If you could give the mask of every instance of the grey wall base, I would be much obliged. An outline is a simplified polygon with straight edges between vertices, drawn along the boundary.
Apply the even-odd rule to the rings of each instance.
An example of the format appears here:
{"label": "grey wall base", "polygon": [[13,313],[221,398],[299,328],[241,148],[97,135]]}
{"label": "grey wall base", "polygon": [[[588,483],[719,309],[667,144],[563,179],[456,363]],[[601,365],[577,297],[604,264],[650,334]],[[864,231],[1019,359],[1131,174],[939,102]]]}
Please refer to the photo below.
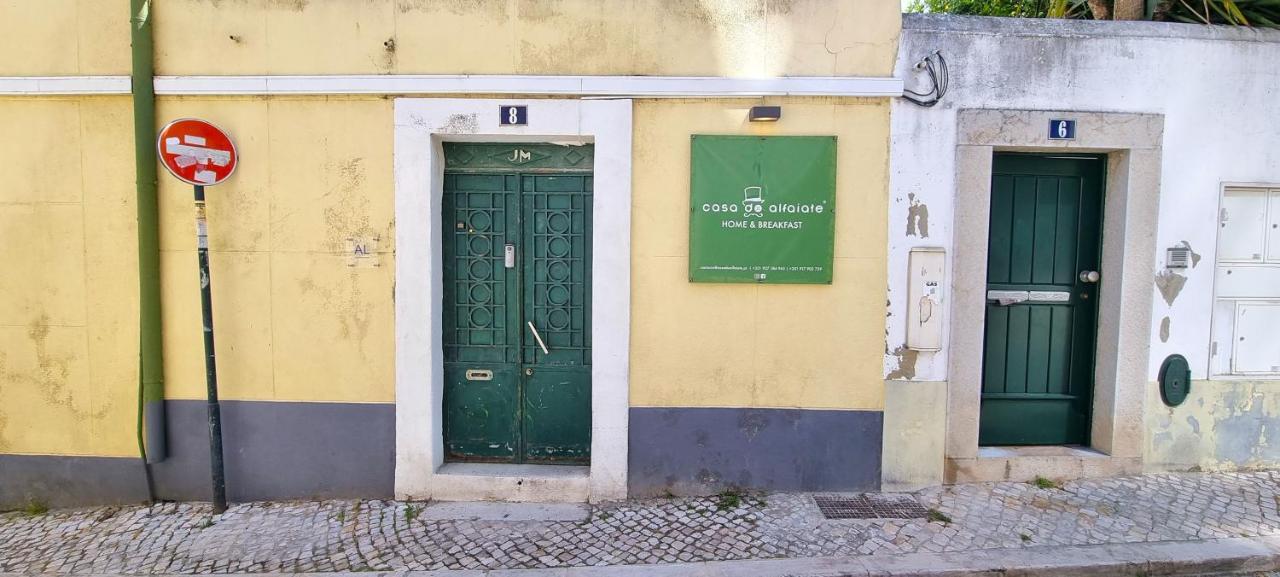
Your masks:
{"label": "grey wall base", "polygon": [[[228,500],[245,501],[321,498],[392,498],[394,490],[395,439],[395,404],[222,401],[221,409]],[[152,467],[157,498],[169,500],[209,500],[211,492],[211,480],[206,402],[202,401],[167,401],[169,459]]]}
{"label": "grey wall base", "polygon": [[0,510],[17,509],[29,503],[37,503],[52,507],[72,507],[93,505],[142,503],[148,499],[145,473],[141,458],[16,455],[0,455]]}
{"label": "grey wall base", "polygon": [[[395,439],[395,405],[380,404],[223,401],[222,408],[227,491],[230,502],[268,500],[330,498],[392,498],[394,490]],[[31,501],[62,507],[145,502],[148,496],[145,472],[140,458],[0,455],[0,508],[18,508]],[[151,467],[157,500],[208,501],[211,497],[211,471],[205,401],[166,401],[168,459]]]}
{"label": "grey wall base", "polygon": [[636,497],[654,496],[669,492],[680,495],[709,494],[728,489],[787,491],[874,491],[880,487],[883,413],[878,411],[716,408],[634,408],[630,409],[629,471],[629,493]]}

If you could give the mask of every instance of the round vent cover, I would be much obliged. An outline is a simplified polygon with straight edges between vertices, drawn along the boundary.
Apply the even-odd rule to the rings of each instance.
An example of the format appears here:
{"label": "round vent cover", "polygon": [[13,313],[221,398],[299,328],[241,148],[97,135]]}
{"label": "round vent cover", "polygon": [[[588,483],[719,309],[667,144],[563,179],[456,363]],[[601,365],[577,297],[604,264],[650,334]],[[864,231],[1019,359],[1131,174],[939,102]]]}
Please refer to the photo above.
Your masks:
{"label": "round vent cover", "polygon": [[1177,406],[1184,402],[1189,393],[1190,385],[1190,371],[1188,362],[1182,355],[1174,354],[1166,358],[1162,364],[1159,373],[1160,392],[1163,402],[1169,406]]}

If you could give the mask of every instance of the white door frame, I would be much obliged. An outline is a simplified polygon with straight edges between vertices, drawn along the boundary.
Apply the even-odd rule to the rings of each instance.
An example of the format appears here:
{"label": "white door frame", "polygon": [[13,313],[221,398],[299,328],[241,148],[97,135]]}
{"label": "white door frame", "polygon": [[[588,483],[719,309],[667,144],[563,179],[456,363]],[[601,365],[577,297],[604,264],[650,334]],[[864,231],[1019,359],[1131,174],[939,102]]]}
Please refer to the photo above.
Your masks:
{"label": "white door frame", "polygon": [[[396,449],[395,494],[399,499],[595,501],[626,498],[627,488],[629,381],[630,248],[632,105],[631,100],[398,98],[394,104],[396,385]],[[444,167],[442,141],[499,142],[593,142],[595,147],[592,248],[592,440],[590,469],[528,465],[444,465],[442,398],[443,393],[441,211]],[[507,127],[499,125],[499,105],[527,105],[528,125]]]}
{"label": "white door frame", "polygon": [[[1033,479],[1036,475],[1052,478],[1078,478],[1138,473],[1142,470],[1144,402],[1149,352],[1163,129],[1163,116],[1153,114],[997,109],[962,109],[957,113],[956,188],[952,298],[950,315],[948,404],[945,480],[950,483]],[[981,448],[978,443],[981,399],[981,363],[984,347],[988,235],[993,154],[1002,151],[1048,153],[1100,153],[1108,155],[1102,211],[1101,282],[1099,289],[1090,450],[1031,448]],[[1047,140],[1050,119],[1074,119],[1077,125],[1075,140]]]}

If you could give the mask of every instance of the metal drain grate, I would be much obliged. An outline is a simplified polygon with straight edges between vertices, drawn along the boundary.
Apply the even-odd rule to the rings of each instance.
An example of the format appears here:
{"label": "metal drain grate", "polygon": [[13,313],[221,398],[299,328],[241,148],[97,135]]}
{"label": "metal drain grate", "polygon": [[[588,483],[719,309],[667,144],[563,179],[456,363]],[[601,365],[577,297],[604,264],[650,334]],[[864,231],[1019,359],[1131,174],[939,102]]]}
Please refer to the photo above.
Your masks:
{"label": "metal drain grate", "polygon": [[904,496],[868,495],[844,496],[816,495],[813,498],[820,511],[826,519],[902,519],[927,518],[929,512],[912,498]]}

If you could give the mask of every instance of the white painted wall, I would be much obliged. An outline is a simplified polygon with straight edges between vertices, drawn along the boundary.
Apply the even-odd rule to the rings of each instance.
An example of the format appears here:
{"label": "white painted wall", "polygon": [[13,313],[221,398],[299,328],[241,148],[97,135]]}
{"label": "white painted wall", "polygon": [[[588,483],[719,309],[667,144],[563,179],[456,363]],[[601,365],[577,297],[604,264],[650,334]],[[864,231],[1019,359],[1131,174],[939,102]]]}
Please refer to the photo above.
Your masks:
{"label": "white painted wall", "polygon": [[[1196,267],[1180,271],[1188,280],[1171,306],[1157,292],[1154,279],[1149,379],[1156,379],[1162,359],[1175,352],[1188,357],[1195,379],[1207,379],[1219,194],[1223,182],[1280,183],[1280,32],[1173,24],[978,18],[931,15],[905,15],[896,76],[905,77],[908,89],[923,90],[928,81],[910,67],[929,52],[939,48],[950,64],[951,86],[941,105],[926,109],[897,98],[892,107],[888,315],[885,378],[924,381],[947,381],[947,346],[937,353],[919,352],[913,367],[904,365],[895,351],[905,343],[907,257],[912,246],[936,246],[946,248],[949,280],[954,245],[967,241],[952,237],[955,182],[956,110],[966,108],[1065,110],[1155,113],[1165,115],[1160,207],[1155,254],[1151,254],[1157,273],[1164,270],[1165,249],[1185,240],[1202,258]],[[917,200],[928,210],[928,236],[907,236],[908,209]],[[1171,317],[1168,342],[1159,339],[1161,320]]]}

